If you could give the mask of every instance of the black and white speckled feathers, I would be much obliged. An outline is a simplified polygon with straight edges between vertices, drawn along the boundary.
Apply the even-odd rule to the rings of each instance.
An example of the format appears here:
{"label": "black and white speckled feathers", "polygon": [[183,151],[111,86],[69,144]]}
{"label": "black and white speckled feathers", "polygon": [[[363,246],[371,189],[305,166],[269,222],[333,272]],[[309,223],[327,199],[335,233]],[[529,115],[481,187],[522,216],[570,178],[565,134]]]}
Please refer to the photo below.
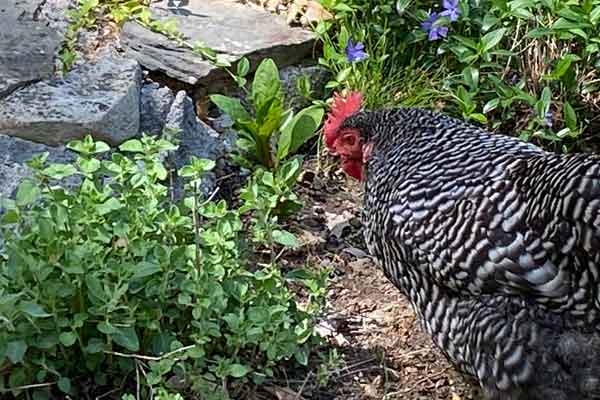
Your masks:
{"label": "black and white speckled feathers", "polygon": [[492,134],[453,118],[421,109],[399,109],[359,113],[346,120],[343,127],[357,127],[374,148],[368,163],[364,211],[365,237],[370,251],[380,262],[387,276],[410,300],[418,317],[435,342],[458,368],[477,377],[490,399],[600,399],[600,165],[600,157],[591,155],[566,156],[551,154],[514,138]]}

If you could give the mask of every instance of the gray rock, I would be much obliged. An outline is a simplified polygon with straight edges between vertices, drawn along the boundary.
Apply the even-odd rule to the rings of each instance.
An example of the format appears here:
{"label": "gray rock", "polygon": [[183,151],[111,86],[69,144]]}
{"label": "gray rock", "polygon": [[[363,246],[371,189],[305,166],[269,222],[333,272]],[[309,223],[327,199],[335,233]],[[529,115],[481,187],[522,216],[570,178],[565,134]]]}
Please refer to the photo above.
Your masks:
{"label": "gray rock", "polygon": [[37,17],[45,21],[49,27],[60,32],[61,36],[67,29],[69,24],[69,20],[67,16],[67,10],[76,8],[79,3],[77,0],[44,0],[42,1],[38,0],[39,5],[37,9]]}
{"label": "gray rock", "polygon": [[[174,168],[179,169],[190,162],[192,156],[213,160],[217,160],[223,156],[224,147],[219,138],[219,134],[206,124],[197,118],[191,98],[186,95],[185,91],[179,91],[176,96],[166,120],[165,128],[178,130],[179,148],[171,155],[170,160]],[[216,178],[214,173],[208,173],[203,182],[201,188],[205,196],[209,195],[214,189],[216,184]],[[174,182],[173,189],[175,198],[181,198],[183,191],[184,182],[181,178],[177,177]]]}
{"label": "gray rock", "polygon": [[[158,19],[174,18],[180,31],[190,43],[201,42],[233,62],[244,56],[248,57],[254,68],[265,57],[273,58],[281,66],[294,64],[306,57],[312,49],[314,38],[312,32],[298,28],[290,28],[284,18],[234,2],[227,2],[220,0],[190,0],[186,6],[177,8],[169,5],[171,1],[163,0],[151,5],[152,12]],[[191,85],[207,85],[212,81],[226,76],[223,70],[215,67],[188,49],[177,47],[176,43],[133,22],[127,22],[124,27],[121,38],[121,43],[131,57],[137,59],[144,68],[166,74],[167,76]]]}
{"label": "gray rock", "polygon": [[165,124],[167,116],[169,112],[174,99],[173,92],[167,87],[161,87],[158,83],[152,82],[143,85],[141,90],[140,105],[141,116],[140,125],[140,132],[156,135],[161,134]]}
{"label": "gray rock", "polygon": [[54,70],[54,57],[62,42],[62,38],[58,31],[39,18],[39,7],[45,2],[38,0],[0,0],[0,99],[4,98],[17,89],[51,76]]}
{"label": "gray rock", "polygon": [[14,92],[0,102],[0,133],[50,145],[64,144],[73,139],[81,138],[90,133],[94,138],[115,145],[138,134],[140,122],[140,101],[141,71],[138,62],[113,55],[110,51],[98,57],[98,62],[79,65],[62,79],[55,78],[33,84]]}
{"label": "gray rock", "polygon": [[75,160],[75,154],[61,146],[59,147],[51,147],[41,144],[35,143],[4,135],[0,135],[0,197],[13,197],[20,182],[26,177],[31,176],[31,171],[25,162],[29,160],[34,156],[45,152],[49,152],[48,161],[52,163],[67,163]]}

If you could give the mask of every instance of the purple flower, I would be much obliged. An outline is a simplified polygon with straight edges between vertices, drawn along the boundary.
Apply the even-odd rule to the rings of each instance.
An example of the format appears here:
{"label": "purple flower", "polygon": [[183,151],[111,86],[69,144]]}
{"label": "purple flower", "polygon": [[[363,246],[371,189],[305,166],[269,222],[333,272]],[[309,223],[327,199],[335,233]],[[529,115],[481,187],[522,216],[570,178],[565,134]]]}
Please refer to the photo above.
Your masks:
{"label": "purple flower", "polygon": [[349,39],[345,51],[346,51],[346,55],[348,62],[353,62],[365,60],[369,56],[364,50],[364,45],[360,42],[354,43]]}
{"label": "purple flower", "polygon": [[445,16],[449,18],[451,22],[453,22],[457,20],[460,14],[459,4],[459,0],[443,0],[443,6],[445,10],[440,15]]}
{"label": "purple flower", "polygon": [[426,20],[422,22],[421,26],[424,31],[428,33],[428,38],[431,42],[447,36],[448,31],[448,27],[442,26],[435,23],[439,20],[439,16],[437,12],[431,12]]}

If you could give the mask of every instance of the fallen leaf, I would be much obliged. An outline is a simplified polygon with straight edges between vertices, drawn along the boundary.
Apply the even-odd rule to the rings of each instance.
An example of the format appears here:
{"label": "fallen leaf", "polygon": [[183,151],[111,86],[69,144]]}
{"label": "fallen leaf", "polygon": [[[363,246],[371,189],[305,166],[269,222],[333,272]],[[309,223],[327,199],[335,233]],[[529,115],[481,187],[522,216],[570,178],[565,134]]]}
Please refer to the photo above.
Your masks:
{"label": "fallen leaf", "polygon": [[377,385],[374,383],[370,383],[368,384],[362,385],[364,392],[365,396],[369,398],[380,398],[380,397],[378,393]]}
{"label": "fallen leaf", "polygon": [[305,17],[307,24],[317,23],[322,20],[328,20],[333,18],[333,15],[326,10],[320,3],[314,0],[309,0],[304,12],[303,16]]}
{"label": "fallen leaf", "polygon": [[351,227],[350,222],[354,217],[354,214],[348,211],[343,211],[342,214],[337,214],[326,212],[325,215],[326,221],[326,225],[332,235],[338,239],[342,237],[344,229],[347,227]]}

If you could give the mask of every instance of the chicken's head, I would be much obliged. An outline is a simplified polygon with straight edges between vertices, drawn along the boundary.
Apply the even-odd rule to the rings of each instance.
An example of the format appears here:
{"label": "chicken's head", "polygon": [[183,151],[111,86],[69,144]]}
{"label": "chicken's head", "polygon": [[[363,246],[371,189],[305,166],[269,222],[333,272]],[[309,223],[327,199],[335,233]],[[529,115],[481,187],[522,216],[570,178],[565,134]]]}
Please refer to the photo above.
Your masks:
{"label": "chicken's head", "polygon": [[362,94],[355,92],[343,97],[334,93],[334,100],[323,129],[325,142],[328,149],[334,154],[339,155],[342,161],[342,169],[349,175],[358,180],[363,180],[363,175],[364,163],[368,154],[369,146],[365,146],[363,138],[359,129],[351,127],[345,127],[344,122],[350,117],[360,111],[362,104]]}

